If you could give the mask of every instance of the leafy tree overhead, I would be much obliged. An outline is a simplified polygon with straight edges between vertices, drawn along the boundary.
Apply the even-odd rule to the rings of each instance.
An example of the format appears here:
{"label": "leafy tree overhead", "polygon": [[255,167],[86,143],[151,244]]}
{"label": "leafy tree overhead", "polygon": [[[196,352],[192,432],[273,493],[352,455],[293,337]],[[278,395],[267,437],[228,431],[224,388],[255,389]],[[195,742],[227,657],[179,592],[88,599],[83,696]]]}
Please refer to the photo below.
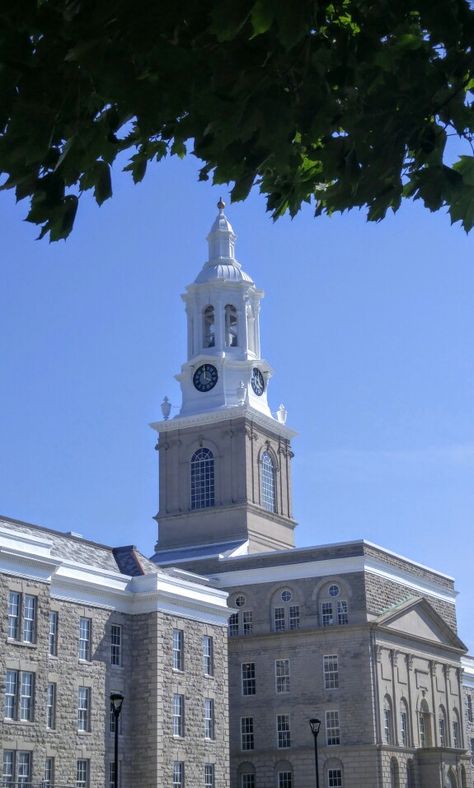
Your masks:
{"label": "leafy tree overhead", "polygon": [[[111,166],[118,155],[128,150],[128,169],[136,183],[144,177],[149,161],[192,153],[202,161],[201,178],[232,185],[232,200],[244,199],[255,183],[267,197],[267,208],[275,218],[287,211],[294,215],[305,201],[314,201],[316,215],[365,206],[369,220],[381,220],[389,208],[397,210],[403,197],[419,198],[431,211],[446,206],[453,222],[459,220],[468,231],[474,224],[473,90],[474,84],[474,11],[467,0],[17,0],[0,4],[0,171],[4,174],[3,189],[14,189],[17,199],[30,199],[28,220],[41,226],[40,237],[65,238],[72,229],[80,195],[91,188],[99,205],[112,195]],[[450,157],[450,135],[461,139],[466,151],[453,163]]]}

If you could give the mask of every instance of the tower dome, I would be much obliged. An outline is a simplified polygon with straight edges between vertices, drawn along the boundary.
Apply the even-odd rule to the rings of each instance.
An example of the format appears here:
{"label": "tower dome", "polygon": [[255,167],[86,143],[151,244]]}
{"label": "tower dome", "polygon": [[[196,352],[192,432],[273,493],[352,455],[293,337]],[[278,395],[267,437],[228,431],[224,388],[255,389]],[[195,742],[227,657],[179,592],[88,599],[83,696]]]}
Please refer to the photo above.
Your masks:
{"label": "tower dome", "polygon": [[219,212],[207,237],[209,253],[207,261],[195,280],[195,284],[203,284],[221,280],[232,282],[244,282],[253,284],[252,278],[244,272],[241,266],[235,258],[235,243],[236,237],[231,224],[224,213],[225,204],[221,198],[217,205]]}

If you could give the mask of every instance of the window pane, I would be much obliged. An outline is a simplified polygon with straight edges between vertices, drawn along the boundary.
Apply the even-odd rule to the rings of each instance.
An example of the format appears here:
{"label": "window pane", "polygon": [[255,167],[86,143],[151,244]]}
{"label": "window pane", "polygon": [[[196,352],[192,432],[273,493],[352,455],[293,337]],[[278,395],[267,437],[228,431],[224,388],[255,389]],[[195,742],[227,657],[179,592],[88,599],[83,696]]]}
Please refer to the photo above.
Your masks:
{"label": "window pane", "polygon": [[250,610],[246,611],[243,611],[242,615],[243,627],[243,635],[247,635],[252,634],[253,628],[253,612]]}
{"label": "window pane", "polygon": [[275,484],[275,476],[274,465],[270,454],[266,451],[262,453],[261,462],[261,502],[263,507],[270,512],[276,512]]}
{"label": "window pane", "polygon": [[89,788],[89,761],[85,759],[81,759],[77,761],[77,767],[76,788]]}
{"label": "window pane", "polygon": [[214,712],[214,700],[207,698],[204,701],[204,712],[205,730],[204,732],[205,738],[213,740],[215,737]]}
{"label": "window pane", "polygon": [[341,600],[337,602],[338,624],[340,625],[344,625],[348,624],[348,605],[346,601]]}
{"label": "window pane", "polygon": [[232,613],[229,618],[229,637],[238,636],[239,632],[239,628],[238,613]]}
{"label": "window pane", "polygon": [[239,788],[256,788],[255,778],[255,774],[251,773],[243,773],[241,776],[241,787]]}
{"label": "window pane", "polygon": [[285,631],[285,609],[282,607],[276,607],[274,610],[274,631]]}
{"label": "window pane", "polygon": [[185,783],[184,782],[184,762],[179,761],[175,761],[173,765],[173,788],[184,788]]}
{"label": "window pane", "polygon": [[245,751],[254,749],[254,732],[253,717],[242,717],[241,720],[241,749]]}
{"label": "window pane", "polygon": [[79,687],[78,692],[78,731],[86,731],[86,732],[90,730],[90,698],[91,690],[87,687]]}
{"label": "window pane", "polygon": [[13,788],[14,783],[15,765],[15,752],[11,750],[4,750],[3,755],[3,773],[2,775],[3,779],[2,784],[7,788]]}
{"label": "window pane", "polygon": [[339,687],[338,668],[338,659],[337,655],[325,655],[323,659],[324,677],[325,689],[336,689]]}
{"label": "window pane", "polygon": [[56,725],[56,683],[49,683],[47,690],[47,715],[46,724],[49,729],[55,729]]}
{"label": "window pane", "polygon": [[173,735],[175,736],[184,737],[184,696],[181,694],[174,694],[173,699]]}
{"label": "window pane", "polygon": [[298,605],[294,605],[289,607],[289,629],[291,630],[298,629],[300,625],[300,609]]}
{"label": "window pane", "polygon": [[46,757],[45,762],[44,775],[43,782],[41,788],[53,788],[54,782],[54,757]]}
{"label": "window pane", "polygon": [[251,662],[252,663],[244,663],[241,665],[242,687],[242,695],[256,695],[256,686],[255,663]]}
{"label": "window pane", "polygon": [[33,672],[22,672],[20,675],[20,720],[25,721],[33,721],[33,698],[34,676]]}
{"label": "window pane", "polygon": [[214,506],[214,460],[213,453],[207,448],[201,448],[194,453],[191,460],[191,508],[196,509]]}
{"label": "window pane", "polygon": [[177,629],[173,629],[173,669],[181,671],[185,670],[184,669],[184,634],[183,630]]}
{"label": "window pane", "polygon": [[204,770],[204,784],[205,788],[215,788],[215,771],[214,764],[206,764]]}
{"label": "window pane", "polygon": [[278,748],[289,748],[291,745],[290,726],[289,715],[285,714],[277,715],[277,744]]}
{"label": "window pane", "polygon": [[328,626],[334,624],[333,615],[333,607],[332,602],[323,602],[321,605],[321,626]]}
{"label": "window pane", "polygon": [[23,622],[23,641],[26,642],[33,643],[35,640],[36,605],[36,597],[29,595],[25,595],[24,599]]}
{"label": "window pane", "polygon": [[205,675],[211,676],[214,674],[213,655],[213,638],[210,636],[203,636],[202,646],[203,652],[203,671]]}
{"label": "window pane", "polygon": [[289,659],[281,659],[275,661],[275,689],[278,694],[290,692],[290,668]]}
{"label": "window pane", "polygon": [[50,611],[49,618],[49,654],[52,656],[57,656],[58,634],[58,613],[55,611]]}
{"label": "window pane", "polygon": [[91,655],[91,619],[87,618],[81,618],[80,621],[79,644],[79,659],[90,661]]}
{"label": "window pane", "polygon": [[20,610],[21,598],[19,593],[10,591],[9,593],[8,614],[8,637],[17,640],[19,639]]}
{"label": "window pane", "polygon": [[30,786],[31,774],[31,752],[21,752],[21,751],[17,753],[17,786]]}
{"label": "window pane", "polygon": [[122,635],[122,626],[113,624],[111,627],[111,664],[117,666],[121,666],[121,657]]}
{"label": "window pane", "polygon": [[293,788],[292,776],[292,772],[278,772],[278,788]]}
{"label": "window pane", "polygon": [[17,713],[17,704],[18,682],[19,675],[17,671],[11,670],[7,670],[5,676],[5,691],[4,714],[7,719],[16,719]]}
{"label": "window pane", "polygon": [[342,781],[342,771],[339,769],[328,769],[328,788],[342,788],[343,784]]}
{"label": "window pane", "polygon": [[326,712],[326,732],[327,744],[328,746],[341,744],[340,742],[339,712],[334,710]]}

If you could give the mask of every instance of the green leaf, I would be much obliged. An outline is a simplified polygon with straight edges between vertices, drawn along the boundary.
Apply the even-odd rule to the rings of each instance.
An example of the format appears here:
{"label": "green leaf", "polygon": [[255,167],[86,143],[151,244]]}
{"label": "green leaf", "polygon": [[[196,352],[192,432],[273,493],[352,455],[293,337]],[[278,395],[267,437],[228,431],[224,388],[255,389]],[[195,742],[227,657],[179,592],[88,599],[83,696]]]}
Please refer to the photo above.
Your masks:
{"label": "green leaf", "polygon": [[252,38],[262,34],[268,31],[272,24],[274,19],[274,9],[272,0],[257,0],[252,9],[251,14],[251,22],[253,30]]}

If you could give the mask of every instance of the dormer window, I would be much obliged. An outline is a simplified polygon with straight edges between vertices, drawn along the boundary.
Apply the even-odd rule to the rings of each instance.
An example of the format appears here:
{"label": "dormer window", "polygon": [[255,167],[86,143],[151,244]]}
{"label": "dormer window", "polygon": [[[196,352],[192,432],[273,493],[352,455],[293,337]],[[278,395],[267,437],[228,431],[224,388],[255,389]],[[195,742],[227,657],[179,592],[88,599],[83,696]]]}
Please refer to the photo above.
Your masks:
{"label": "dormer window", "polygon": [[235,347],[238,345],[237,322],[237,310],[235,306],[228,304],[225,307],[225,343],[226,347]]}
{"label": "dormer window", "polygon": [[215,317],[214,308],[212,305],[208,305],[203,312],[203,348],[210,348],[215,346]]}

